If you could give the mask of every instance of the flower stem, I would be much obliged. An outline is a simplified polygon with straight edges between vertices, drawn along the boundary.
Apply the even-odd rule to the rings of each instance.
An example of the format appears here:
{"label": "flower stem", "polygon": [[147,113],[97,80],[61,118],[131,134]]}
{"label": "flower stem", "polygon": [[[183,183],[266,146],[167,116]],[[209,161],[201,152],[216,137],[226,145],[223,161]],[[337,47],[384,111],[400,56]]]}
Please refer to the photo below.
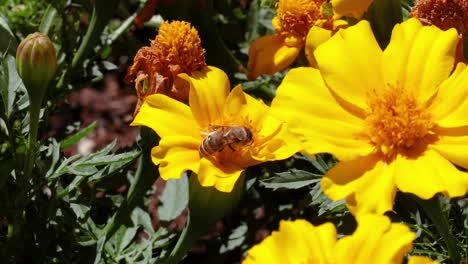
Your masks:
{"label": "flower stem", "polygon": [[425,212],[432,221],[440,235],[442,236],[448,250],[449,256],[453,263],[459,263],[461,258],[459,250],[457,247],[457,242],[455,238],[451,233],[447,216],[443,211],[440,202],[438,195],[432,199],[426,200],[417,199],[418,204],[423,208]]}
{"label": "flower stem", "polygon": [[193,172],[189,179],[189,213],[187,223],[175,246],[167,258],[161,261],[161,263],[170,264],[175,264],[180,262],[190,250],[194,243],[198,240],[200,236],[207,232],[211,226],[218,220],[231,213],[238,205],[242,195],[246,176],[242,173],[231,192],[227,193],[216,190],[214,187],[205,187],[201,186],[196,175]]}
{"label": "flower stem", "polygon": [[41,106],[41,100],[30,100],[30,108],[29,115],[30,113],[29,128],[29,133],[27,153],[24,169],[24,175],[21,188],[23,189],[25,184],[30,180],[35,159],[36,148],[37,134],[38,134],[39,118]]}
{"label": "flower stem", "polygon": [[22,250],[22,244],[24,217],[23,211],[26,206],[28,192],[31,188],[30,181],[35,160],[36,146],[39,122],[39,117],[41,106],[41,100],[34,99],[30,101],[29,116],[30,114],[29,127],[29,134],[27,152],[23,172],[23,174],[18,175],[18,182],[17,184],[18,192],[15,203],[15,211],[11,217],[8,230],[9,249],[13,251],[13,254],[18,253]]}

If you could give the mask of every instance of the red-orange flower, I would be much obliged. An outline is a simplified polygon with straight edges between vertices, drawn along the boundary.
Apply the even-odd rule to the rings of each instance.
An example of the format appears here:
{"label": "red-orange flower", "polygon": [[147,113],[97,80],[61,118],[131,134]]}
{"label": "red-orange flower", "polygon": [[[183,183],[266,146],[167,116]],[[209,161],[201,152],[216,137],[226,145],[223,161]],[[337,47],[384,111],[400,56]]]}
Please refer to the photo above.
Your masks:
{"label": "red-orange flower", "polygon": [[157,93],[162,93],[182,102],[186,102],[188,99],[190,84],[183,79],[177,76],[180,72],[189,74],[207,67],[204,56],[205,52],[201,45],[201,42],[197,30],[190,25],[190,23],[181,21],[174,21],[170,23],[164,23],[160,26],[159,33],[154,40],[151,41],[151,46],[141,48],[137,53],[134,59],[134,63],[129,69],[125,80],[128,82],[134,82],[138,97],[137,106],[135,110],[135,114],[137,113],[146,96]]}

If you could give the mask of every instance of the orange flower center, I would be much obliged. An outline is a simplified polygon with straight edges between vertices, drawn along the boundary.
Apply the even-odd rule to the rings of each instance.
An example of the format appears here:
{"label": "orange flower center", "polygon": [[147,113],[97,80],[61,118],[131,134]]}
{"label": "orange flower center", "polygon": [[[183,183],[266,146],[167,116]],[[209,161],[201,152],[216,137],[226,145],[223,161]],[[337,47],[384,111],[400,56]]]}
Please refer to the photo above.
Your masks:
{"label": "orange flower center", "polygon": [[329,29],[332,29],[333,25],[331,16],[324,16],[321,6],[328,1],[325,0],[280,0],[277,5],[277,15],[273,20],[273,25],[278,34],[282,35],[286,40],[286,44],[297,45],[302,44],[308,32],[314,25]]}
{"label": "orange flower center", "polygon": [[189,23],[182,21],[174,21],[170,23],[163,23],[159,29],[159,33],[151,45],[158,51],[160,59],[164,60],[169,65],[176,65],[181,67],[181,72],[190,73],[197,71],[206,66],[204,55],[205,51],[202,47],[200,38],[196,29],[192,27]]}
{"label": "orange flower center", "polygon": [[423,139],[430,134],[434,124],[424,105],[419,104],[414,95],[399,86],[394,87],[389,85],[388,89],[381,93],[370,95],[369,108],[366,116],[366,120],[368,127],[368,135],[370,140],[376,147],[379,152],[391,160],[397,153],[406,153],[414,146],[424,142]]}

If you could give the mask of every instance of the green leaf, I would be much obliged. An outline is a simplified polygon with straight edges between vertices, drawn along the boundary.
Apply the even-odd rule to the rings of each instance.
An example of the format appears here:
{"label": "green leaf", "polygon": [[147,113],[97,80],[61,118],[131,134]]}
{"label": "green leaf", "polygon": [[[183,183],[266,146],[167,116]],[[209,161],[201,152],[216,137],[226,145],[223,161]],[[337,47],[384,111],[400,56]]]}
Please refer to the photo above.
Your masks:
{"label": "green leaf", "polygon": [[131,227],[127,228],[126,226],[121,226],[117,232],[116,234],[117,240],[117,249],[116,256],[120,255],[123,250],[132,243],[133,240],[138,231],[138,227]]}
{"label": "green leaf", "polygon": [[15,54],[18,43],[13,33],[8,24],[8,22],[6,18],[0,14],[0,53],[6,52],[9,54],[13,55]]}
{"label": "green leaf", "polygon": [[140,151],[132,151],[128,152],[119,154],[114,154],[102,156],[98,156],[88,159],[82,161],[81,164],[77,165],[78,168],[83,167],[96,166],[105,165],[113,163],[125,163],[134,159],[140,155]]}
{"label": "green leaf", "polygon": [[96,256],[94,262],[94,264],[99,264],[101,260],[102,256],[102,254],[104,246],[106,239],[105,235],[104,237],[103,235],[102,238],[101,236],[97,242],[96,247]]}
{"label": "green leaf", "polygon": [[221,245],[220,250],[220,254],[223,254],[229,251],[231,251],[241,246],[245,240],[248,231],[248,227],[246,223],[242,223],[242,224],[233,230],[232,231],[228,238],[228,240],[226,244]]}
{"label": "green leaf", "polygon": [[148,213],[148,212],[138,207],[135,207],[131,214],[131,219],[135,226],[140,226],[149,234],[153,234],[154,230],[152,224],[151,218]]}
{"label": "green leaf", "polygon": [[179,238],[177,243],[167,259],[167,263],[178,263],[183,259],[194,243],[199,237],[205,233],[214,222],[231,213],[238,205],[244,189],[245,181],[245,175],[242,173],[235,185],[232,191],[228,193],[219,191],[213,187],[204,187],[200,185],[197,175],[193,173],[189,179],[189,215],[186,227]]}
{"label": "green leaf", "polygon": [[0,136],[2,133],[7,136],[9,135],[9,131],[6,123],[4,119],[2,118],[0,118]]}
{"label": "green leaf", "polygon": [[391,37],[391,33],[395,24],[402,22],[403,15],[402,14],[402,9],[401,0],[374,0],[366,13],[364,18],[369,21],[374,34],[381,48],[383,49],[387,46],[389,42]]}
{"label": "green leaf", "polygon": [[73,211],[78,219],[85,219],[90,210],[90,207],[80,203],[77,201],[70,201],[70,207]]}
{"label": "green leaf", "polygon": [[39,26],[39,31],[47,35],[49,34],[50,30],[54,25],[57,15],[57,11],[53,6],[49,4],[46,10],[43,15],[41,22]]}
{"label": "green leaf", "polygon": [[324,214],[332,214],[336,212],[343,211],[345,210],[345,202],[343,198],[343,200],[335,201],[329,199],[322,191],[319,184],[316,184],[311,190],[309,194],[310,195],[309,199],[311,205],[317,205],[319,208],[318,212],[318,216],[320,216]]}
{"label": "green leaf", "polygon": [[16,93],[22,84],[21,78],[19,76],[16,70],[15,59],[12,55],[6,55],[2,61],[0,72],[0,95],[2,99],[5,114],[8,119],[13,111],[13,107],[16,96]]}
{"label": "green leaf", "polygon": [[298,189],[319,182],[323,175],[311,173],[311,172],[295,169],[291,169],[290,171],[273,174],[277,177],[268,180],[264,180],[260,181],[261,185],[267,188],[275,190],[282,188],[289,189]]}
{"label": "green leaf", "polygon": [[402,13],[403,21],[407,20],[409,16],[410,11],[411,13],[412,6],[414,6],[415,2],[415,0],[401,0],[402,8]]}
{"label": "green leaf", "polygon": [[158,208],[158,215],[161,221],[170,221],[178,217],[187,206],[188,202],[188,182],[187,177],[184,173],[180,179],[171,179],[166,181],[166,185],[164,190],[160,196],[160,200],[162,204]]}

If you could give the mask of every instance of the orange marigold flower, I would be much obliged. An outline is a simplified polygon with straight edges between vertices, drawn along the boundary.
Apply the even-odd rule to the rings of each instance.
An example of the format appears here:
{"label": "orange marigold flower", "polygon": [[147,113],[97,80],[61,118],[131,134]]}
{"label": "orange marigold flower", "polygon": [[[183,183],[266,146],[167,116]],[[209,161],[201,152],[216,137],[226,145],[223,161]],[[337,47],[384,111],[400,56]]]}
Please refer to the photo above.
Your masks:
{"label": "orange marigold flower", "polygon": [[202,69],[207,66],[205,62],[205,50],[202,48],[201,43],[197,30],[190,25],[190,23],[181,21],[174,21],[169,23],[163,23],[159,29],[159,33],[154,40],[151,41],[151,46],[141,48],[137,53],[134,59],[134,63],[129,69],[125,80],[130,83],[134,82],[138,97],[137,105],[135,110],[135,114],[137,113],[146,96],[157,93],[162,93],[182,102],[186,102],[188,98],[190,86],[188,82],[177,76],[180,72],[189,74]]}
{"label": "orange marigold flower", "polygon": [[413,8],[410,15],[419,19],[423,24],[434,25],[444,30],[451,28],[456,28],[459,33],[466,34],[468,27],[468,1],[464,0],[417,0]]}
{"label": "orange marigold flower", "polygon": [[457,49],[456,61],[464,61],[464,42],[468,43],[467,39],[468,23],[468,1],[464,0],[418,0],[413,7],[410,16],[417,18],[424,24],[429,25],[434,25],[444,30],[447,30],[451,28],[456,28],[459,34],[459,38],[463,41],[459,41]]}
{"label": "orange marigold flower", "polygon": [[277,16],[273,18],[272,23],[278,35],[283,37],[287,45],[292,46],[302,45],[308,32],[312,26],[317,25],[328,29],[332,29],[333,25],[331,16],[325,16],[321,7],[327,0],[317,0],[313,1],[309,0],[280,0],[277,5]]}
{"label": "orange marigold flower", "polygon": [[[323,7],[329,1],[325,0],[280,0],[277,4],[277,16],[271,20],[277,34],[264,36],[257,39],[252,43],[249,50],[248,75],[248,79],[254,79],[263,74],[271,74],[285,69],[295,61],[304,45],[307,45],[314,48],[325,41],[331,36],[331,32],[336,30],[338,26],[345,24],[333,20],[333,15],[327,13]],[[307,57],[312,64],[314,64],[313,54],[309,53]],[[315,30],[310,30],[313,28],[319,28]]]}

